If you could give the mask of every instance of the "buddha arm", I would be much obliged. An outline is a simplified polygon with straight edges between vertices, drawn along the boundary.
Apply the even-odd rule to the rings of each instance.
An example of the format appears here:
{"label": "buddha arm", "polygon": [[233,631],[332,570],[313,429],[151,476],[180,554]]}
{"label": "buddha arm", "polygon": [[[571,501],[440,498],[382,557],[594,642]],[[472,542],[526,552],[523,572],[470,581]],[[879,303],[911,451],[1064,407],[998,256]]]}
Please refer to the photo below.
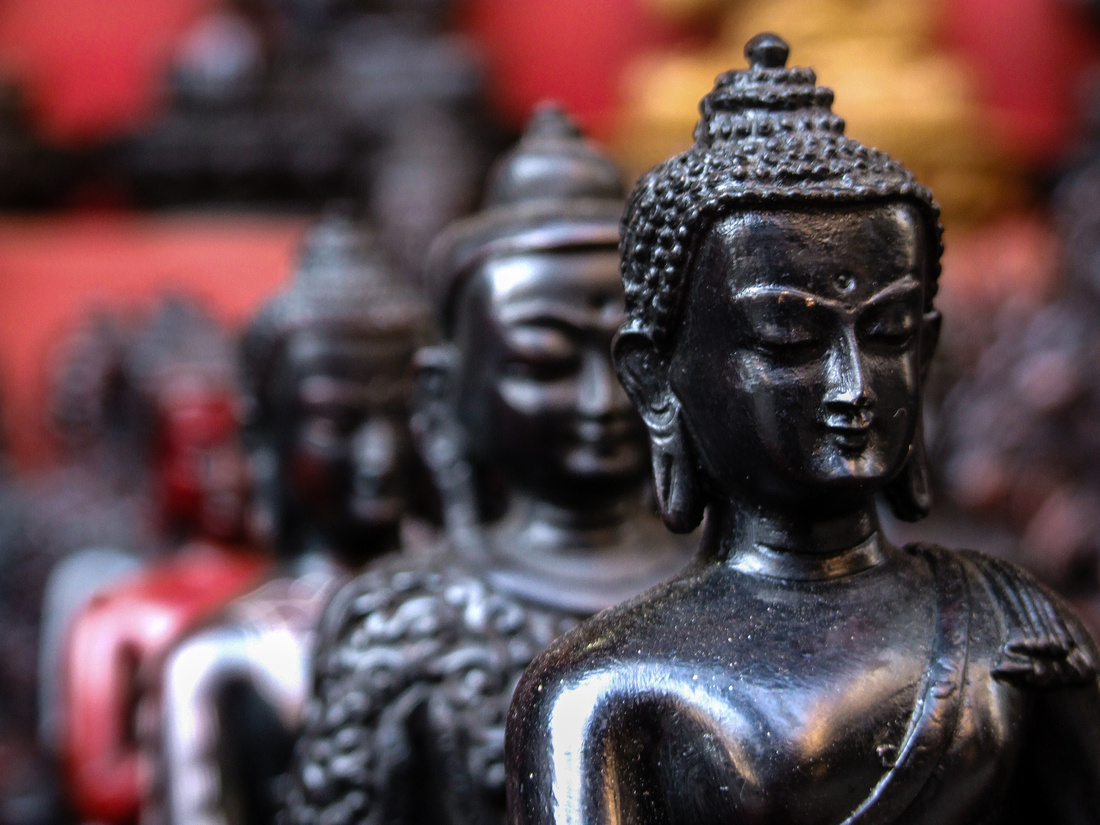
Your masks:
{"label": "buddha arm", "polygon": [[252,825],[273,820],[274,786],[287,767],[308,682],[310,634],[275,625],[267,627],[244,623],[212,628],[190,639],[175,652],[166,670],[163,711],[161,757],[165,781],[163,798],[168,821],[190,825]]}
{"label": "buddha arm", "polygon": [[160,727],[156,758],[160,780],[156,804],[161,807],[161,822],[191,825],[226,825],[230,821],[223,804],[222,772],[218,763],[220,726],[217,702],[221,688],[232,679],[246,677],[250,668],[248,645],[242,635],[216,628],[196,635],[185,641],[169,658],[164,669]]}
{"label": "buddha arm", "polygon": [[510,825],[664,825],[669,821],[667,800],[661,796],[657,754],[665,725],[692,701],[672,680],[647,678],[646,668],[625,666],[606,671],[594,670],[575,678],[546,667],[545,660],[538,660],[535,667],[528,670],[516,691],[509,715],[506,746],[508,766],[507,798]]}
{"label": "buddha arm", "polygon": [[136,744],[131,736],[133,703],[136,698],[138,663],[145,648],[141,625],[144,616],[130,604],[106,601],[89,604],[74,621],[66,649],[63,692],[65,728],[62,733],[67,777],[75,806],[83,817],[104,822],[126,821],[136,815],[140,799],[140,791]]}

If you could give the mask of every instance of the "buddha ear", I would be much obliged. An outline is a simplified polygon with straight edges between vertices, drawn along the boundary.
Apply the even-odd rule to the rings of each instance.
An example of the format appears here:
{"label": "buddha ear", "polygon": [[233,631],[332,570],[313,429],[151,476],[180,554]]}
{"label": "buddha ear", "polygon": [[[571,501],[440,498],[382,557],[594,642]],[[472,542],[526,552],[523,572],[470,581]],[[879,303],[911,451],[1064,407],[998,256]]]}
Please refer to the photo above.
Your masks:
{"label": "buddha ear", "polygon": [[919,358],[920,362],[920,372],[922,383],[926,376],[939,341],[942,325],[942,314],[936,310],[931,310],[923,314],[923,323],[921,334]]}
{"label": "buddha ear", "polygon": [[464,499],[461,489],[471,483],[471,473],[466,461],[466,432],[455,413],[455,396],[461,360],[458,349],[451,343],[440,343],[418,349],[414,362],[416,369],[416,383],[412,395],[409,429],[418,452],[431,473],[442,497],[444,510],[450,508],[456,497]]}
{"label": "buddha ear", "polygon": [[433,442],[449,425],[454,418],[454,399],[459,363],[459,355],[456,348],[448,342],[421,348],[413,357],[416,375],[411,404],[410,429],[426,463],[431,467],[441,458],[432,453]]}
{"label": "buddha ear", "polygon": [[[932,502],[930,474],[923,430],[923,421],[919,419],[906,463],[897,477],[888,484],[883,493],[894,515],[901,520],[911,522],[919,521],[929,514]],[[939,338],[942,324],[942,316],[937,310],[924,313],[919,356],[919,366],[922,385],[927,375]]]}
{"label": "buddha ear", "polygon": [[925,518],[930,512],[932,500],[930,476],[923,432],[923,422],[918,422],[913,441],[906,463],[897,477],[892,480],[884,489],[883,494],[894,515],[902,521],[915,522]]}
{"label": "buddha ear", "polygon": [[684,425],[680,400],[670,387],[668,360],[657,348],[649,337],[637,332],[628,331],[617,334],[612,346],[612,355],[621,383],[637,409],[649,433],[657,499],[663,522],[675,533],[690,533],[702,520],[706,502],[701,490],[699,469]]}

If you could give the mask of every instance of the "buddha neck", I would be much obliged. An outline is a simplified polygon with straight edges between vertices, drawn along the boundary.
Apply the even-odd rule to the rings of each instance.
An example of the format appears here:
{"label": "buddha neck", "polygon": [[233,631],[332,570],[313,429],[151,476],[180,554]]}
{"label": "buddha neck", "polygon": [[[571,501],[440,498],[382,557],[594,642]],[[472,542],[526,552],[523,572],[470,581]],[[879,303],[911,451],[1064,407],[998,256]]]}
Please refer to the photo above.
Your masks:
{"label": "buddha neck", "polygon": [[381,525],[374,529],[360,529],[355,536],[333,537],[314,523],[308,522],[301,526],[294,540],[283,545],[290,552],[283,552],[283,567],[288,570],[309,569],[320,559],[327,565],[353,572],[369,562],[400,548],[400,526],[396,524]]}
{"label": "buddha neck", "polygon": [[516,492],[512,496],[507,512],[492,530],[492,543],[501,556],[529,557],[533,548],[537,548],[540,556],[559,554],[574,556],[578,553],[597,553],[618,547],[622,542],[624,524],[633,511],[627,499],[620,499],[591,508],[570,508]]}
{"label": "buddha neck", "polygon": [[506,516],[486,532],[488,559],[483,572],[495,587],[527,601],[585,616],[623,601],[676,573],[687,562],[686,543],[677,543],[643,507],[639,490],[614,502],[591,508],[571,508],[514,493]]}
{"label": "buddha neck", "polygon": [[748,574],[798,581],[841,578],[879,565],[886,561],[888,545],[882,535],[873,500],[860,507],[826,516],[805,514],[791,510],[736,502],[714,507],[713,517],[709,518],[703,542],[710,555],[726,565]]}

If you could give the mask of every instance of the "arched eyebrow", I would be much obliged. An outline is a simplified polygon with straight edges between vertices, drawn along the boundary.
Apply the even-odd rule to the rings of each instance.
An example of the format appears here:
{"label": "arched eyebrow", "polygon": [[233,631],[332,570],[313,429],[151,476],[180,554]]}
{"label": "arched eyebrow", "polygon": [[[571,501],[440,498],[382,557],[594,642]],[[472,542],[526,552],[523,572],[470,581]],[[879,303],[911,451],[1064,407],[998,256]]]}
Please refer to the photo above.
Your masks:
{"label": "arched eyebrow", "polygon": [[523,325],[568,328],[579,330],[599,328],[604,329],[617,330],[625,316],[624,312],[616,313],[613,318],[600,311],[576,306],[569,303],[539,299],[505,304],[499,311],[499,318],[505,324],[511,326]]}
{"label": "arched eyebrow", "polygon": [[[774,286],[753,286],[738,291],[733,296],[735,300],[749,300],[760,297],[772,297],[799,301],[807,305],[819,305],[841,307],[841,302],[817,294],[794,288]],[[919,296],[922,288],[920,282],[908,276],[893,283],[866,299],[863,303],[869,306],[901,299],[907,299],[915,294]]]}
{"label": "arched eyebrow", "polygon": [[906,277],[890,285],[872,296],[865,302],[868,308],[893,301],[907,300],[920,297],[922,292],[922,286],[917,280],[911,277]]}
{"label": "arched eyebrow", "polygon": [[829,300],[813,293],[793,288],[774,286],[753,286],[740,290],[733,295],[734,300],[750,300],[761,297],[772,297],[780,299],[788,299],[802,302],[808,305],[813,304],[829,304]]}

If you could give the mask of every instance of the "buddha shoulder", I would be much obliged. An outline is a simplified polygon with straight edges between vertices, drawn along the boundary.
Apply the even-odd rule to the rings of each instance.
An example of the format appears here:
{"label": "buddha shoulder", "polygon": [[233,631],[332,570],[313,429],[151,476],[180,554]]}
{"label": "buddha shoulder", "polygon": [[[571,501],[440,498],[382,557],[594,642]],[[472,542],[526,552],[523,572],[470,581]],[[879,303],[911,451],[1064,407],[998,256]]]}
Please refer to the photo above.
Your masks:
{"label": "buddha shoulder", "polygon": [[992,674],[998,681],[1026,688],[1052,688],[1084,685],[1096,681],[1100,656],[1095,642],[1079,617],[1057,596],[1028,573],[1011,563],[976,551],[950,551],[927,545],[915,545],[909,551],[941,558],[953,557],[966,572],[971,598],[971,614],[976,615],[988,610],[995,622],[990,642],[994,649]]}
{"label": "buddha shoulder", "polygon": [[[723,574],[717,566],[675,579],[623,605],[604,612],[554,642],[528,669],[518,689],[512,713],[525,713],[524,707],[550,712],[559,701],[578,701],[577,692],[598,691],[583,701],[601,701],[622,690],[633,695],[647,668],[662,671],[654,684],[667,685],[682,672],[725,666],[747,677],[770,666],[792,667],[792,655],[815,655],[817,673],[829,660],[838,628],[857,647],[865,643],[872,654],[884,638],[888,648],[894,636],[890,627],[915,623],[930,628],[929,650],[912,651],[917,666],[936,650],[952,650],[976,667],[986,666],[996,681],[1024,689],[1080,686],[1096,681],[1099,658],[1096,645],[1079,618],[1053,593],[1016,565],[973,551],[955,551],[917,543],[900,552],[900,566],[882,575],[892,582],[888,610],[882,611],[883,580],[862,588],[854,576],[844,592],[813,588],[761,585],[751,577]],[[869,615],[878,633],[858,636]]]}

